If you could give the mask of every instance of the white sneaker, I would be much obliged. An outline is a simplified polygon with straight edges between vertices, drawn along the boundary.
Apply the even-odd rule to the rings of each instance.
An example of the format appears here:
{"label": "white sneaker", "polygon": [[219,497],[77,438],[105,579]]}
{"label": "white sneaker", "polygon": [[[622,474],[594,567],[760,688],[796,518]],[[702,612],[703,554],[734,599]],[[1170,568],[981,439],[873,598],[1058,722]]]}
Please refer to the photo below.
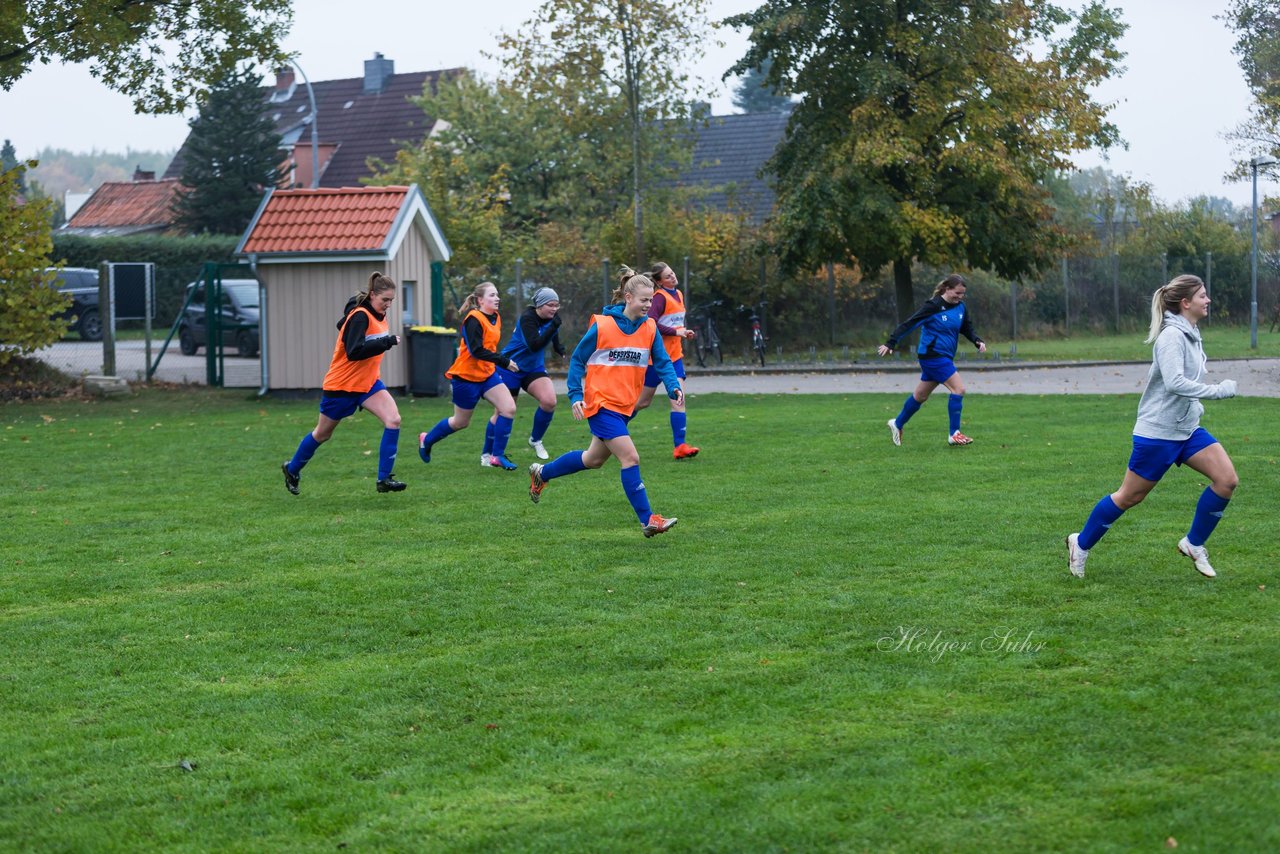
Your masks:
{"label": "white sneaker", "polygon": [[492,465],[491,458],[491,454],[487,453],[482,453],[480,457],[480,465],[483,467],[489,467]]}
{"label": "white sneaker", "polygon": [[902,443],[902,436],[900,428],[896,424],[896,418],[891,418],[887,423],[891,434],[891,438],[895,446],[900,446]]}
{"label": "white sneaker", "polygon": [[1082,579],[1085,575],[1085,564],[1090,551],[1082,548],[1078,545],[1079,533],[1072,533],[1066,537],[1065,541],[1068,549],[1068,568],[1072,575]]}
{"label": "white sneaker", "polygon": [[1210,564],[1208,559],[1207,550],[1203,545],[1197,546],[1190,544],[1187,537],[1182,537],[1177,546],[1179,552],[1193,560],[1196,570],[1206,577],[1216,577],[1216,572]]}
{"label": "white sneaker", "polygon": [[536,456],[541,460],[545,460],[549,459],[549,455],[544,446],[542,441],[529,438],[528,443],[534,451]]}

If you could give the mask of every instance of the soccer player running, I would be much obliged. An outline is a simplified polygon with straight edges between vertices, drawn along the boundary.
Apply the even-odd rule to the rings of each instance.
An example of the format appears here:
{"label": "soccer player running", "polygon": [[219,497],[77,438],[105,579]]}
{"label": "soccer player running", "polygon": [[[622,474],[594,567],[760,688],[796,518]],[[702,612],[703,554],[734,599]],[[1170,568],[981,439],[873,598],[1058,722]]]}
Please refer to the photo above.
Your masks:
{"label": "soccer player running", "polygon": [[435,424],[429,432],[419,434],[419,455],[424,463],[429,463],[432,448],[436,442],[469,425],[476,405],[482,397],[493,405],[497,415],[491,452],[503,469],[513,470],[519,467],[504,456],[515,416],[515,404],[510,392],[495,373],[496,366],[518,374],[520,368],[516,361],[496,351],[501,335],[500,300],[496,286],[490,282],[481,282],[459,307],[459,314],[463,316],[460,333],[459,353],[445,375],[451,379],[454,414]]}
{"label": "soccer player running", "polygon": [[1221,444],[1198,423],[1203,412],[1202,399],[1223,399],[1235,396],[1237,383],[1229,378],[1215,385],[1202,382],[1206,365],[1198,322],[1209,314],[1210,299],[1202,281],[1194,275],[1180,275],[1153,293],[1151,324],[1146,343],[1154,343],[1152,364],[1138,409],[1129,462],[1120,489],[1097,502],[1081,531],[1066,537],[1069,572],[1082,579],[1089,552],[1126,510],[1142,502],[1172,465],[1185,465],[1211,480],[1199,498],[1187,534],[1176,544],[1179,552],[1192,560],[1196,569],[1207,578],[1216,576],[1204,545],[1218,523],[1239,482],[1236,470]]}
{"label": "soccer player running", "polygon": [[[666,263],[656,262],[651,272],[643,274],[657,286],[647,315],[654,319],[677,378],[683,384],[686,378],[683,357],[683,341],[694,336],[695,332],[685,326],[686,309],[684,296],[678,287],[679,283],[674,271]],[[673,457],[676,461],[691,459],[701,450],[686,443],[687,422],[686,399],[670,396],[670,422],[673,438]],[[654,398],[660,380],[655,361],[646,371],[643,388],[635,409],[635,413],[649,406]]]}
{"label": "soccer player running", "polygon": [[383,355],[400,341],[399,336],[389,334],[386,312],[395,298],[396,282],[376,271],[370,277],[366,290],[358,293],[348,301],[337,325],[339,331],[329,367],[322,383],[322,396],[317,426],[302,439],[292,459],[282,464],[285,485],[290,494],[299,495],[301,471],[321,444],[329,440],[339,422],[362,408],[374,414],[384,425],[379,454],[376,488],[378,492],[397,492],[406,489],[406,484],[395,479],[392,471],[396,457],[401,419],[397,405],[379,376]]}
{"label": "soccer player running", "polygon": [[917,352],[922,371],[919,383],[905,402],[900,414],[887,422],[894,445],[902,444],[902,431],[909,420],[922,406],[939,384],[944,385],[950,393],[948,400],[949,426],[947,444],[958,446],[971,444],[973,440],[960,431],[965,386],[954,364],[959,335],[964,335],[982,352],[986,351],[986,343],[977,336],[963,301],[967,288],[964,278],[957,274],[950,274],[937,285],[932,296],[916,312],[893,331],[886,343],[878,347],[879,355],[884,356],[894,352],[899,342],[917,326],[923,327]]}
{"label": "soccer player running", "polygon": [[[554,415],[557,400],[554,385],[545,369],[545,349],[549,344],[562,357],[566,352],[558,336],[561,319],[558,313],[560,306],[558,295],[551,287],[542,287],[535,292],[533,303],[524,310],[508,343],[501,351],[503,355],[518,362],[524,369],[517,374],[499,366],[494,373],[506,387],[515,401],[522,388],[534,397],[538,402],[528,443],[538,458],[544,460],[549,458],[542,441]],[[494,457],[493,448],[498,417],[496,413],[488,422],[481,460],[481,466],[504,466],[505,457]]]}
{"label": "soccer player running", "polygon": [[537,504],[548,481],[589,469],[599,469],[611,455],[619,458],[622,487],[636,514],[646,538],[668,531],[678,520],[653,513],[640,474],[638,453],[626,427],[643,387],[645,373],[650,359],[673,402],[682,402],[683,393],[665,348],[660,343],[656,322],[648,314],[654,290],[651,280],[623,266],[620,271],[622,284],[613,294],[614,303],[592,318],[591,325],[571,356],[567,384],[575,420],[587,419],[592,438],[589,449],[570,451],[547,463],[530,465],[530,498]]}

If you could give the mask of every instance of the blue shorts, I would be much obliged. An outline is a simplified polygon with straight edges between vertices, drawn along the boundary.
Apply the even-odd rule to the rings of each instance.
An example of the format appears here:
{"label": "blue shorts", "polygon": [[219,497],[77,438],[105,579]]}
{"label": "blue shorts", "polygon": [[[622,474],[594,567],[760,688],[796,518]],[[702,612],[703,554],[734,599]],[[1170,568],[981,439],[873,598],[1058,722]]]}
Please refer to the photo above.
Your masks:
{"label": "blue shorts", "polygon": [[1128,466],[1129,470],[1148,481],[1159,481],[1171,465],[1180,465],[1200,451],[1216,443],[1216,439],[1205,429],[1197,428],[1187,440],[1162,440],[1143,437],[1137,435],[1133,435],[1133,448]]}
{"label": "blue shorts", "polygon": [[385,385],[380,378],[368,392],[361,395],[334,397],[322,397],[319,408],[321,414],[335,421],[339,421],[354,414],[363,404],[367,399],[380,391],[387,390]]}
{"label": "blue shorts", "polygon": [[[644,381],[644,385],[649,388],[656,388],[661,381],[656,369],[651,363],[647,368]],[[683,360],[683,358],[674,361],[673,365],[676,375],[679,380],[684,380],[686,376]]]}
{"label": "blue shorts", "polygon": [[920,380],[925,381],[944,383],[957,372],[953,359],[945,357],[931,357],[929,358],[920,358],[919,362],[922,370]]}
{"label": "blue shorts", "polygon": [[550,376],[544,371],[527,371],[516,374],[501,367],[496,367],[495,374],[508,389],[514,398],[519,394],[522,389],[526,391],[533,382],[540,378]]}
{"label": "blue shorts", "polygon": [[627,427],[629,418],[611,410],[601,409],[588,418],[588,426],[592,435],[603,440],[609,440],[623,436],[630,436]]}
{"label": "blue shorts", "polygon": [[488,390],[503,384],[496,371],[483,381],[474,382],[460,379],[452,379],[452,402],[457,408],[465,410],[473,410]]}

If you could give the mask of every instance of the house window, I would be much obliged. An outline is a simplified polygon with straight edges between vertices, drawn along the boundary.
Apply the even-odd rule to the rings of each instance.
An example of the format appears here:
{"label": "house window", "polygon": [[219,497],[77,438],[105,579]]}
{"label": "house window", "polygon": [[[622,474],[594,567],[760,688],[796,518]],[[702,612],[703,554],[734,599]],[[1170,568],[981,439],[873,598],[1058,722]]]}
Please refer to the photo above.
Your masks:
{"label": "house window", "polygon": [[414,300],[414,296],[416,289],[416,282],[412,281],[403,281],[401,293],[403,325],[408,326],[414,325],[414,311],[415,307]]}

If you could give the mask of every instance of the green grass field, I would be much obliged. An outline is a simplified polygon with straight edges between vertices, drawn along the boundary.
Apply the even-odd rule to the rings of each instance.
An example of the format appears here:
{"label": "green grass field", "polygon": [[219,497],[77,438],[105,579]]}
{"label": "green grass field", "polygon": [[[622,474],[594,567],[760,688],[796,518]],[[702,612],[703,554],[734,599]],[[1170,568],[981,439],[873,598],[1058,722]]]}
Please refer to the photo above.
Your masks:
{"label": "green grass field", "polygon": [[[40,402],[0,406],[0,841],[16,850],[611,850],[1122,851],[1163,849],[1171,837],[1184,852],[1280,850],[1280,743],[1277,501],[1280,424],[1273,400],[1210,401],[1205,422],[1231,453],[1243,481],[1209,549],[1220,577],[1206,581],[1175,550],[1204,480],[1178,469],[1093,551],[1084,581],[1068,576],[1062,539],[1121,478],[1137,397],[970,397],[965,413],[971,448],[946,446],[944,402],[928,403],[895,449],[884,427],[902,395],[693,397],[690,436],[704,451],[694,462],[673,464],[663,406],[633,423],[654,508],[681,521],[668,535],[645,541],[620,490],[616,464],[550,483],[539,506],[529,503],[525,475],[478,468],[479,425],[438,445],[430,467],[417,461],[412,437],[447,412],[440,400],[402,400],[401,494],[374,493],[378,423],[364,413],[345,423],[304,472],[301,497],[286,494],[278,467],[314,423],[315,401],[253,401],[240,392],[152,391],[125,400]],[[561,410],[546,440],[555,451],[583,445],[586,430]],[[526,407],[518,418],[512,457],[528,463]]]}

